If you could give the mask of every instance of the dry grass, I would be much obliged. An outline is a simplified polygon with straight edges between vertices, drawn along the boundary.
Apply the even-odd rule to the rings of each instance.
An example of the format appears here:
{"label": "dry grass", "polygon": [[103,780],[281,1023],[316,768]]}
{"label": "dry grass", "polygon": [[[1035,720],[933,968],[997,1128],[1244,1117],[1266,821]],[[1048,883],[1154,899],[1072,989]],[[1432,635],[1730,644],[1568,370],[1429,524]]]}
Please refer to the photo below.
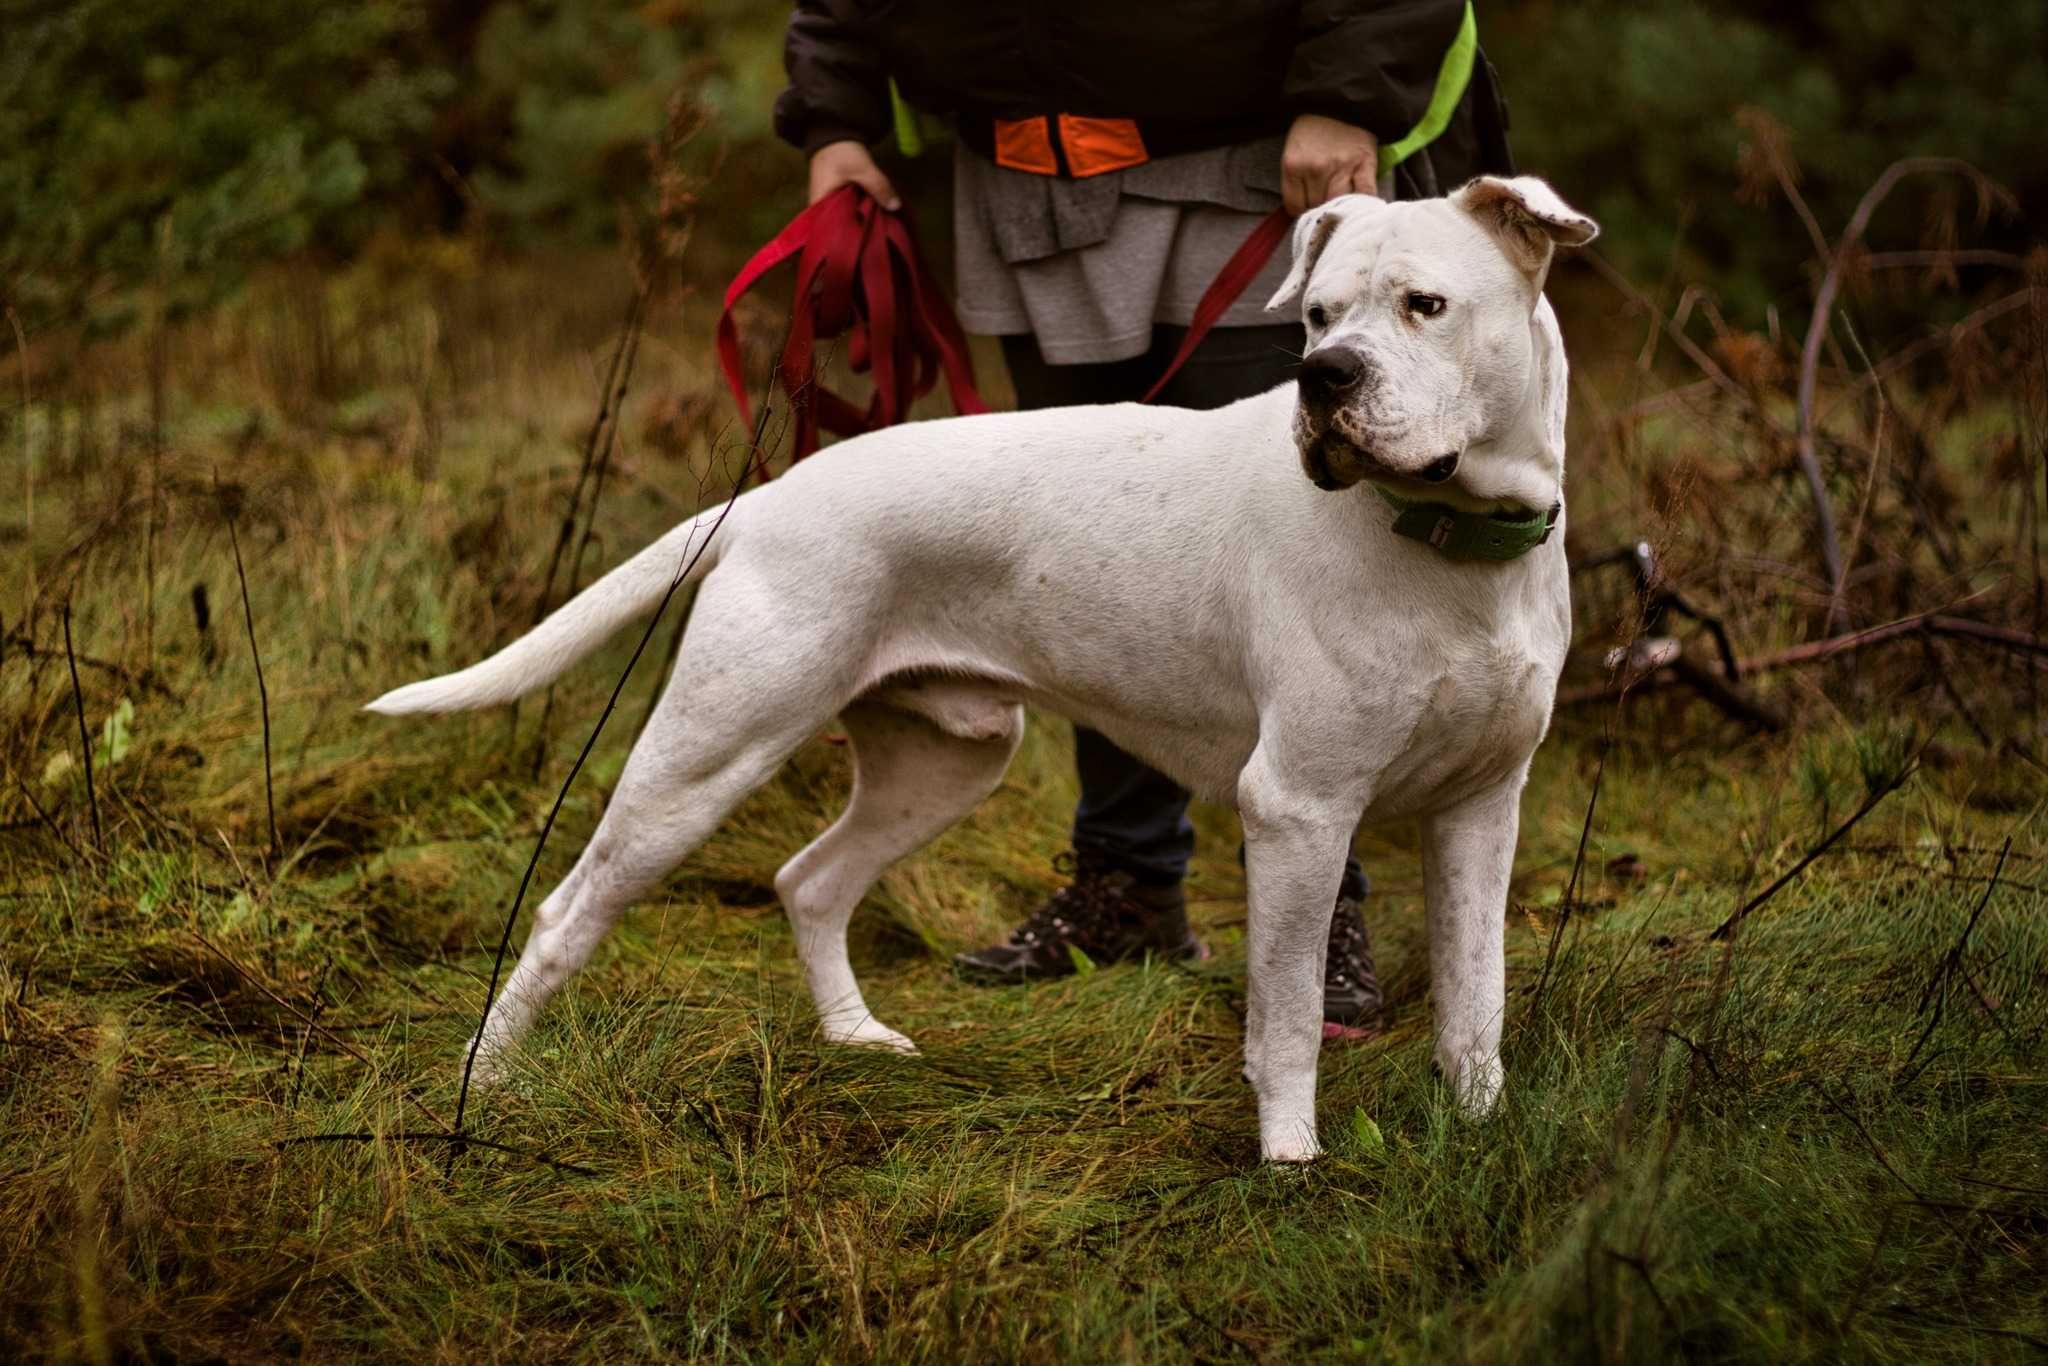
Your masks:
{"label": "dry grass", "polygon": [[[566,271],[474,273],[458,258],[330,279],[284,276],[175,338],[160,462],[135,355],[116,346],[32,355],[35,526],[11,487],[0,520],[30,543],[34,580],[11,587],[1,668],[0,1335],[20,1354],[61,1358],[1082,1357],[2017,1359],[2048,1341],[2047,831],[2040,776],[1975,733],[2039,740],[2025,663],[1969,655],[1966,720],[1936,666],[1849,661],[1766,685],[1793,727],[1759,739],[1672,695],[1565,717],[1537,763],[1510,917],[1511,1098],[1492,1123],[1458,1123],[1431,1075],[1417,855],[1405,831],[1365,839],[1392,1030],[1325,1059],[1322,1119],[1333,1153],[1307,1172],[1260,1169],[1238,1059],[1244,906],[1231,817],[1204,810],[1194,918],[1218,953],[1198,970],[1107,969],[1026,991],[960,985],[945,964],[1047,888],[1073,790],[1060,727],[1037,725],[1005,787],[966,824],[887,877],[855,926],[869,996],[927,1049],[911,1061],[820,1048],[769,878],[837,809],[844,752],[813,744],[626,923],[528,1042],[516,1085],[477,1103],[472,1132],[517,1154],[409,1140],[447,1122],[501,916],[559,781],[626,656],[624,639],[560,686],[545,737],[536,707],[396,727],[354,709],[385,686],[469,659],[526,627],[577,463],[624,294],[561,288]],[[1712,406],[1633,409],[1648,380],[1584,356],[1573,516],[1578,549],[1651,533],[1747,648],[1800,639],[1827,595],[1796,551],[1802,518],[1758,475],[1772,449]],[[591,556],[610,564],[695,503],[714,474],[702,310],[655,312]],[[567,804],[540,871],[558,877],[594,823],[656,672],[649,660]],[[1930,470],[1966,504],[2014,409],[1998,397],[1941,415]],[[1905,786],[1721,945],[1706,935],[1899,770],[1921,757]],[[234,509],[271,699],[279,854],[269,858],[259,717],[224,516]],[[56,611],[72,606],[105,840],[93,841]],[[1626,607],[1592,581],[1580,614],[1593,652],[1625,629]],[[1574,905],[1565,907],[1599,743],[1614,730]],[[1866,527],[1911,511],[1905,485],[1869,498]],[[1533,996],[1564,908],[1570,911],[1540,1004]],[[133,706],[125,745],[103,735],[122,698]],[[2017,513],[1993,482],[1979,525]],[[1958,593],[1990,572],[1964,549]],[[194,625],[192,586],[206,585],[211,628]]]}

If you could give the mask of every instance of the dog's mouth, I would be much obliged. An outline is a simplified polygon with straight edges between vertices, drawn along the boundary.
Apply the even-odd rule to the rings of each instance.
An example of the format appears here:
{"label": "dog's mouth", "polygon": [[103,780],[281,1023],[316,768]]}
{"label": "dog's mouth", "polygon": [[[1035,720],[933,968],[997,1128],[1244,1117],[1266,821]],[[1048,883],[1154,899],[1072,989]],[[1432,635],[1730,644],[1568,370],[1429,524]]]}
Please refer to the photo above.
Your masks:
{"label": "dog's mouth", "polygon": [[1341,491],[1365,480],[1422,491],[1448,483],[1455,475],[1461,463],[1461,452],[1448,452],[1416,470],[1395,470],[1368,447],[1327,430],[1303,443],[1302,461],[1305,473],[1316,487],[1325,491]]}

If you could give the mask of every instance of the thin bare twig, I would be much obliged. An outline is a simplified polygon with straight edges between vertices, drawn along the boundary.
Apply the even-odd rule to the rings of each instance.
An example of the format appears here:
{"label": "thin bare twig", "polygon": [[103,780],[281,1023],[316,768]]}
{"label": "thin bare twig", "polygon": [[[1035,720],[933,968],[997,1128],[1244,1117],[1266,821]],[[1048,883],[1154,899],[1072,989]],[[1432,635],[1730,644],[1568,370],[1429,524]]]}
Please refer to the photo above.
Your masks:
{"label": "thin bare twig", "polygon": [[1985,249],[1955,249],[1951,248],[1870,253],[1861,258],[1860,266],[1871,270],[1958,267],[1981,267],[2012,270],[2026,270],[2027,258],[2021,254]]}
{"label": "thin bare twig", "polygon": [[1814,503],[1816,534],[1830,593],[1826,628],[1835,630],[1841,618],[1847,568],[1842,555],[1833,508],[1817,453],[1815,407],[1819,360],[1846,267],[1877,209],[1904,178],[1921,174],[1962,174],[1982,183],[1983,175],[1967,163],[1953,158],[1918,157],[1895,161],[1865,193],[1831,252],[1802,348],[1796,399],[1798,419],[1797,454],[1799,467]]}
{"label": "thin bare twig", "polygon": [[598,1176],[594,1169],[550,1157],[531,1150],[459,1132],[422,1132],[402,1131],[379,1134],[371,1131],[354,1131],[300,1135],[274,1141],[273,1147],[281,1151],[290,1147],[329,1142],[374,1142],[379,1141],[421,1143],[441,1142],[455,1145],[459,1148],[476,1147],[524,1158],[554,1169],[582,1176]]}
{"label": "thin bare twig", "polygon": [[[182,704],[182,696],[155,677],[153,669],[137,674],[120,664],[85,654],[77,654],[72,658],[76,665],[106,673],[119,679],[126,685],[153,692],[171,702]],[[0,649],[11,648],[27,659],[56,659],[58,653],[37,647],[25,632],[18,631],[10,635],[0,633]]]}
{"label": "thin bare twig", "polygon": [[1919,1201],[1926,1202],[1927,1196],[1898,1170],[1883,1147],[1853,1111],[1831,1094],[1818,1079],[1811,1079],[1809,1084],[1829,1106],[1850,1123],[1864,1140],[1883,1169]]}
{"label": "thin bare twig", "polygon": [[1565,928],[1572,914],[1576,891],[1583,866],[1603,779],[1612,735],[1603,738],[1581,830],[1573,867],[1549,944],[1539,981],[1531,1003],[1529,1014],[1533,1018],[1541,1004]]}
{"label": "thin bare twig", "polygon": [[2036,291],[2031,288],[2023,288],[2001,298],[1956,322],[1889,355],[1865,375],[1859,377],[1820,410],[1818,417],[1823,418],[1844,402],[1851,400],[1865,388],[1881,383],[1893,374],[1909,367],[1931,351],[1953,344],[1999,319],[2028,305]]}
{"label": "thin bare twig", "polygon": [[274,800],[271,722],[265,679],[253,619],[253,612],[236,527],[236,518],[232,510],[228,510],[227,521],[259,695],[263,747],[265,788],[269,841],[269,859],[277,858],[280,848]]}
{"label": "thin bare twig", "polygon": [[1916,1009],[1916,1014],[1926,1011],[1931,999],[1934,1007],[1926,1025],[1902,1067],[1904,1074],[1895,1086],[1903,1090],[1923,1069],[1913,1065],[1939,1025],[1947,1004],[1950,980],[1961,967],[1969,938],[1988,906],[1997,888],[2011,848],[2012,838],[2008,836],[1982,896],[1954,946],[1945,954],[1928,984]]}
{"label": "thin bare twig", "polygon": [[636,291],[629,305],[624,325],[612,351],[598,409],[587,432],[577,480],[571,494],[570,504],[558,533],[532,625],[537,625],[546,614],[557,574],[575,534],[576,525],[582,509],[583,494],[596,462],[600,442],[613,417],[612,398],[629,345],[629,338],[636,334],[648,296],[644,288]]}
{"label": "thin bare twig", "polygon": [[1918,754],[1900,770],[1875,791],[1858,810],[1804,856],[1788,871],[1743,905],[1709,935],[1708,940],[1726,939],[1738,925],[1802,873],[1906,781],[1918,768]]}
{"label": "thin bare twig", "polygon": [[593,471],[593,486],[580,538],[570,559],[568,585],[564,597],[574,597],[581,587],[581,570],[594,531],[595,521],[612,464],[613,453],[618,444],[618,415],[623,409],[625,399],[630,387],[642,336],[646,305],[645,288],[636,300],[637,307],[626,334],[624,359],[618,370],[616,385],[604,402],[614,416],[606,426]]}
{"label": "thin bare twig", "polygon": [[32,394],[25,334],[15,307],[8,303],[4,311],[15,337],[22,398],[18,424],[23,465],[25,504],[25,528],[24,533],[27,579],[26,585],[28,602],[33,603],[37,598],[34,548],[35,506],[34,452],[30,427],[32,411]]}
{"label": "thin bare twig", "polygon": [[[381,1070],[374,1059],[305,1010],[278,993],[248,968],[198,930],[188,928],[186,932],[203,948],[217,957],[239,978],[253,987],[280,1008],[288,1012],[309,1029],[330,1042],[341,1051],[370,1069],[373,1075]],[[434,1109],[408,1089],[401,1087],[401,1095],[432,1122],[445,1128],[446,1124]]]}
{"label": "thin bare twig", "polygon": [[1768,429],[1780,435],[1784,435],[1768,414],[1758,407],[1751,395],[1738,384],[1670,318],[1623,274],[1596,251],[1580,252],[1580,258],[1589,262],[1600,275],[1634,304],[1646,311],[1694,365],[1718,388]]}
{"label": "thin bare twig", "polygon": [[[591,439],[596,442],[594,463],[587,447],[585,468],[593,477],[588,507],[581,512],[583,528],[569,563],[569,579],[563,600],[573,598],[580,589],[581,568],[593,534],[596,520],[618,438],[618,415],[623,408],[637,358],[649,294],[644,284],[636,294],[621,343],[623,358],[616,351],[606,393],[602,396],[598,419],[592,428]],[[545,694],[532,762],[533,777],[539,779],[546,754],[546,744],[555,693],[552,683]],[[567,525],[574,526],[584,480],[580,474]],[[544,608],[553,585],[556,564],[552,563],[540,606]]]}
{"label": "thin bare twig", "polygon": [[[462,1133],[476,1059],[497,993],[510,938],[546,842],[571,787],[612,714],[625,687],[669,605],[707,549],[746,486],[760,458],[759,453],[772,408],[765,384],[764,399],[750,442],[747,457],[718,516],[694,551],[681,562],[646,626],[595,725],[563,781],[538,836],[503,925],[476,1030],[466,1056],[453,1130]],[[450,1171],[461,1150],[459,1146],[450,1152]]]}
{"label": "thin bare twig", "polygon": [[62,620],[66,655],[84,762],[84,769],[93,825],[95,850],[104,854],[105,844],[96,787],[91,742],[88,732],[72,640],[70,603],[67,599],[62,609]]}
{"label": "thin bare twig", "polygon": [[68,849],[75,858],[84,858],[78,847],[46,811],[20,776],[9,772],[20,793],[28,803],[42,825]]}
{"label": "thin bare twig", "polygon": [[[541,591],[537,597],[530,627],[537,627],[549,611],[556,579],[582,513],[584,496],[597,456],[600,441],[613,419],[612,398],[631,335],[637,333],[648,296],[645,287],[637,289],[630,302],[622,330],[615,341],[600,394],[600,403],[585,439],[577,476],[551,555]],[[544,733],[536,743],[535,772],[536,778],[545,737]],[[515,730],[518,712],[516,702],[510,713]]]}

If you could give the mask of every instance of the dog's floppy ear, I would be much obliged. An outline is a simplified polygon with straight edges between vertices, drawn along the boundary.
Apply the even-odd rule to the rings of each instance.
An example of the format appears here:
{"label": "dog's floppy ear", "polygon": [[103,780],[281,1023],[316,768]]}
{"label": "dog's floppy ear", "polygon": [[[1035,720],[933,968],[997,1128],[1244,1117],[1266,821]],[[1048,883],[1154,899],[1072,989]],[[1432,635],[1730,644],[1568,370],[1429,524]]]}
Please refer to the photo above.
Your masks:
{"label": "dog's floppy ear", "polygon": [[1452,202],[1477,220],[1501,245],[1513,262],[1541,288],[1556,245],[1580,247],[1592,241],[1600,231],[1594,220],[1572,208],[1542,179],[1528,175],[1510,178],[1487,176],[1472,180],[1451,195]]}
{"label": "dog's floppy ear", "polygon": [[1300,296],[1314,267],[1336,230],[1348,216],[1381,203],[1375,196],[1358,194],[1339,196],[1309,210],[1296,219],[1293,231],[1291,268],[1279,288],[1265,306],[1266,311],[1276,311]]}

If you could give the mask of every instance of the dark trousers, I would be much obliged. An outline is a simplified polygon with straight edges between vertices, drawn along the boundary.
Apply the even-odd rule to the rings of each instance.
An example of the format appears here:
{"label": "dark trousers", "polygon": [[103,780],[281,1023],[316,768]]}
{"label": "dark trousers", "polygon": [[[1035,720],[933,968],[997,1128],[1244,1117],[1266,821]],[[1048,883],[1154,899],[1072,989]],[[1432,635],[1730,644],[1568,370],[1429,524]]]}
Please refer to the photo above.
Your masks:
{"label": "dark trousers", "polygon": [[[1187,816],[1190,793],[1094,731],[1076,726],[1075,745],[1081,796],[1075,815],[1072,840],[1076,854],[1156,885],[1177,885],[1185,875],[1194,844],[1194,830]],[[1293,380],[1305,343],[1304,329],[1297,323],[1277,326],[1222,328],[1212,331],[1158,397],[1159,404],[1194,409],[1213,409]],[[1003,351],[1021,409],[1136,401],[1142,397],[1176,352],[1186,329],[1159,325],[1147,353],[1124,361],[1056,366],[1045,363],[1030,335],[1003,336]],[[1363,873],[1355,859],[1347,861],[1342,894],[1362,898],[1367,890]]]}

